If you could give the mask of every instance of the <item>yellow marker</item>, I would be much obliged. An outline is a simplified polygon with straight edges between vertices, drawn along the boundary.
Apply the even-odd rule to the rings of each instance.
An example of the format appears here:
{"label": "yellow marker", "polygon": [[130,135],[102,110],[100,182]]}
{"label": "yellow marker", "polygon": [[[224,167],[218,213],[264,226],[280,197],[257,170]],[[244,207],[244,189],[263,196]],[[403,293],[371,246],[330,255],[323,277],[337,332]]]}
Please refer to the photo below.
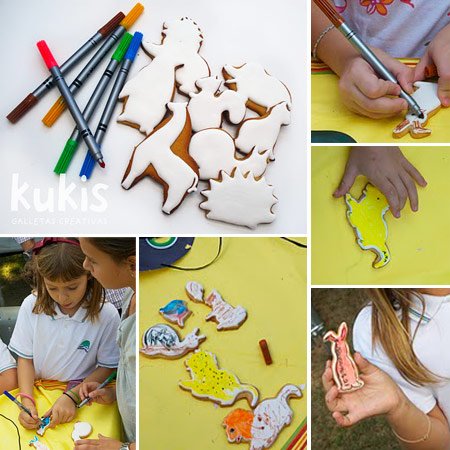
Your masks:
{"label": "yellow marker", "polygon": [[201,350],[197,350],[191,357],[185,360],[185,364],[191,376],[191,380],[184,381],[179,383],[180,387],[191,392],[196,397],[210,400],[224,406],[232,405],[238,398],[245,397],[251,407],[255,407],[258,401],[259,393],[257,389],[251,385],[241,384],[238,378],[230,371],[218,368],[218,364],[214,354]]}
{"label": "yellow marker", "polygon": [[390,207],[385,196],[375,187],[372,184],[368,183],[363,190],[363,194],[359,200],[354,199],[351,194],[347,193],[345,199],[348,208],[347,213],[347,217],[356,234],[356,239],[359,246],[364,250],[371,250],[377,255],[377,259],[373,263],[373,268],[380,268],[386,265],[391,259],[390,253],[386,243],[388,235],[388,229],[384,217]]}

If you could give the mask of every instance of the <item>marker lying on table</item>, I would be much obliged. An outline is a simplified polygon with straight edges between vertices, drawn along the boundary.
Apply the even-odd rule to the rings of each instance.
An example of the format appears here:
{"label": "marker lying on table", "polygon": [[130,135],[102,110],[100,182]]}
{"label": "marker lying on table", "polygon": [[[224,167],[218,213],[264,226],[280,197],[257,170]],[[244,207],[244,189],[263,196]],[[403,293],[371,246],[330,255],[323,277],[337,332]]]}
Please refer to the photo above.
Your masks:
{"label": "marker lying on table", "polygon": [[[87,122],[89,121],[106,89],[113,75],[120,63],[124,55],[127,50],[132,39],[132,35],[130,33],[126,33],[121,40],[108,65],[97,85],[82,114]],[[81,135],[77,127],[75,127],[63,150],[54,170],[54,172],[58,174],[65,173],[76,150],[80,141]]]}
{"label": "marker lying on table", "polygon": [[[10,400],[14,402],[17,406],[23,410],[32,417],[32,414],[30,410],[26,407],[19,401],[14,397],[7,391],[5,389],[4,393]],[[44,421],[42,419],[38,418],[39,423],[42,425],[44,425]]]}
{"label": "marker lying on table", "polygon": [[[122,65],[108,99],[103,113],[98,124],[95,134],[95,141],[101,146],[103,140],[109,123],[111,119],[114,109],[127,77],[131,66],[138,50],[143,37],[142,33],[136,31],[128,49],[122,61]],[[94,168],[94,159],[88,151],[79,175],[83,181],[90,178],[91,175]]]}
{"label": "marker lying on table", "polygon": [[[348,40],[358,52],[369,64],[379,76],[388,81],[400,85],[398,81],[393,74],[389,71],[375,54],[370,49],[355,33],[346,23],[340,14],[329,4],[327,0],[314,0],[315,3],[328,18],[331,22]],[[408,94],[401,88],[400,98],[405,99],[413,113],[423,120],[424,114],[417,103],[412,96]]]}
{"label": "marker lying on table", "polygon": [[45,41],[41,40],[36,44],[48,68],[53,76],[54,81],[66,102],[78,129],[92,154],[101,167],[105,167],[102,154],[78,106],[73,98],[57,64],[52,54]]}
{"label": "marker lying on table", "polygon": [[[115,379],[117,375],[117,371],[114,371],[107,379],[96,388],[94,392],[99,390],[103,388],[111,382],[111,381]],[[91,401],[91,398],[87,397],[76,407],[79,408],[80,408],[86,404],[90,401]]]}
{"label": "marker lying on table", "polygon": [[[67,73],[71,68],[93,49],[116,28],[118,24],[122,21],[125,16],[122,12],[120,12],[101,28],[67,60],[61,65],[60,69],[63,74]],[[15,123],[45,95],[49,91],[54,87],[54,84],[51,75],[43,82],[31,93],[12,111],[8,114],[7,118],[11,123]]]}
{"label": "marker lying on table", "polygon": [[[73,95],[81,88],[84,83],[110,50],[127,30],[135,22],[145,8],[138,2],[130,11],[120,23],[120,24],[108,38],[78,75],[76,77],[69,87],[70,91]],[[52,126],[57,119],[66,108],[67,105],[62,97],[60,96],[41,121],[48,127]]]}

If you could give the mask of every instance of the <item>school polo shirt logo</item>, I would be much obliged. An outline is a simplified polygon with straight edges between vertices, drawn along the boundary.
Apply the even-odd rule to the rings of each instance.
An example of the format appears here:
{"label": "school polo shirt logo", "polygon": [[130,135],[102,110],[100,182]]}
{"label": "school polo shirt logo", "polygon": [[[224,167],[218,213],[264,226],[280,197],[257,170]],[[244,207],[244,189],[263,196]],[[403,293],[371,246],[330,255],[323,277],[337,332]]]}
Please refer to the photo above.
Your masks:
{"label": "school polo shirt logo", "polygon": [[83,350],[87,353],[89,352],[90,346],[91,344],[89,340],[84,340],[78,347],[78,349]]}

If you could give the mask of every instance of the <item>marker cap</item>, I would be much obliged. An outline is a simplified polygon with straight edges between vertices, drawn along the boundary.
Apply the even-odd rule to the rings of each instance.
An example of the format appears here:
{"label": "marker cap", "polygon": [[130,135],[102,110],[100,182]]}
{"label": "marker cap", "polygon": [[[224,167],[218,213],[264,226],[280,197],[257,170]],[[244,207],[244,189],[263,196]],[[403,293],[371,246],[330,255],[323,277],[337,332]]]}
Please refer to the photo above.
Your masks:
{"label": "marker cap", "polygon": [[128,30],[137,19],[143,11],[144,7],[141,3],[137,3],[130,11],[121,22],[120,25],[126,28]]}
{"label": "marker cap", "polygon": [[112,57],[112,59],[114,59],[119,62],[121,61],[127,50],[129,46],[133,36],[129,33],[126,33],[121,40],[117,48]]}
{"label": "marker cap", "polygon": [[138,50],[143,37],[143,34],[139,32],[135,32],[132,40],[125,55],[125,59],[130,59],[128,60],[134,61],[134,59]]}
{"label": "marker cap", "polygon": [[50,69],[53,67],[58,66],[58,65],[52,54],[45,41],[41,39],[37,44],[38,49],[41,54],[48,69]]}

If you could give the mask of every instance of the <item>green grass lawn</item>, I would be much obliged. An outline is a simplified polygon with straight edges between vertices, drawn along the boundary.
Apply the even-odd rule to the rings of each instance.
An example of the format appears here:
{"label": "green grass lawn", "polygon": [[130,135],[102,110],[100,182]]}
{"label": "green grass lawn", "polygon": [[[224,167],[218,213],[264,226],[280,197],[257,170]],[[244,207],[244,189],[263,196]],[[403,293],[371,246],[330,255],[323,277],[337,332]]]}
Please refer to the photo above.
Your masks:
{"label": "green grass lawn", "polygon": [[22,272],[25,261],[22,254],[12,255],[13,256],[0,257],[0,287],[1,293],[5,302],[5,306],[20,306],[22,302],[31,292],[31,288],[22,278]]}
{"label": "green grass lawn", "polygon": [[[322,386],[321,378],[326,362],[330,357],[329,344],[324,344],[319,338],[312,349],[311,356],[311,389],[312,393],[311,442],[312,450],[320,450],[324,449],[331,450],[367,450],[376,449],[385,450],[401,448],[394,437],[386,420],[382,417],[370,418],[350,428],[345,429],[337,426],[326,406],[324,399],[325,392]],[[326,330],[332,329],[336,330],[342,321],[346,321],[349,326],[349,343],[352,349],[352,325],[359,311],[367,300],[362,289],[312,289],[312,305],[324,322]]]}

